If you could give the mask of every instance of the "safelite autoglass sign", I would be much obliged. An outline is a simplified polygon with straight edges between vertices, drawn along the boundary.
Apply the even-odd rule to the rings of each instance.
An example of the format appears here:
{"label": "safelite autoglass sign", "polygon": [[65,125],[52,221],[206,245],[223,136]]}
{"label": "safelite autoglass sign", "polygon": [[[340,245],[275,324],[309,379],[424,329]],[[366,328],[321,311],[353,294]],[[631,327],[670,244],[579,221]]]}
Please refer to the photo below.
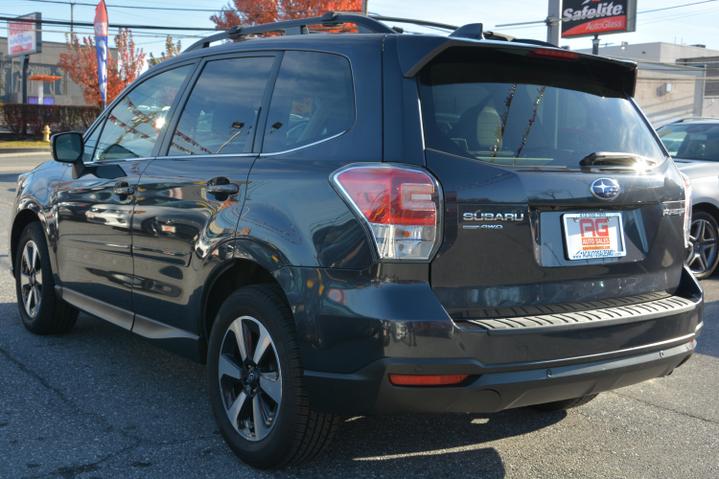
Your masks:
{"label": "safelite autoglass sign", "polygon": [[635,31],[636,23],[636,0],[564,0],[562,11],[562,37],[568,37],[591,36],[599,34],[630,32]]}
{"label": "safelite autoglass sign", "polygon": [[41,31],[40,27],[41,13],[34,13],[19,17],[16,21],[8,20],[8,53],[10,57],[39,53],[41,50]]}

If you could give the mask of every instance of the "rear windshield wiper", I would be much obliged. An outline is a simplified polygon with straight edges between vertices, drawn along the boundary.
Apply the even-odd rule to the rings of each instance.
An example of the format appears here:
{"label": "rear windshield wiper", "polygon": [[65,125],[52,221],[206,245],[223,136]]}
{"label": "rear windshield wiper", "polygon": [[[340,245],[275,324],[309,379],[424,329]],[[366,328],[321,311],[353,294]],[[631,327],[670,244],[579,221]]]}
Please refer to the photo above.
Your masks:
{"label": "rear windshield wiper", "polygon": [[643,156],[635,154],[622,152],[594,152],[584,157],[579,163],[582,168],[600,167],[604,167],[622,169],[645,169],[655,165],[655,162]]}

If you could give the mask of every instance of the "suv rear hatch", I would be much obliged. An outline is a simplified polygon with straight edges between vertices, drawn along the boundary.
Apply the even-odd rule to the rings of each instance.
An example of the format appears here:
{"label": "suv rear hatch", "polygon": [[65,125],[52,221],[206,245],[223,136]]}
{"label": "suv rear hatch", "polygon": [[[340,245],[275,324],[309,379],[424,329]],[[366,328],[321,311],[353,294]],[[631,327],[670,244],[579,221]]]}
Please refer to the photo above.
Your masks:
{"label": "suv rear hatch", "polygon": [[452,45],[422,59],[414,68],[419,86],[427,168],[437,177],[444,191],[443,243],[431,265],[431,285],[453,319],[516,316],[582,309],[582,304],[614,298],[628,298],[625,304],[644,301],[647,293],[673,294],[680,282],[684,253],[682,180],[632,99],[636,66],[554,49],[493,43],[489,46]]}

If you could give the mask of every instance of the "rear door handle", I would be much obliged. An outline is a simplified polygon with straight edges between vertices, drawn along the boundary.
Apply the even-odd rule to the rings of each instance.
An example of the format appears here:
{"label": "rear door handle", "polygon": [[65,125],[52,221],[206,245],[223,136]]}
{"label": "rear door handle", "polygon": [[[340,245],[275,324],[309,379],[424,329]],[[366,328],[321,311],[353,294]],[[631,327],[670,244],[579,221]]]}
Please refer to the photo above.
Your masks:
{"label": "rear door handle", "polygon": [[113,189],[113,193],[119,196],[128,196],[134,194],[135,190],[134,187],[125,182],[120,182],[115,185]]}
{"label": "rear door handle", "polygon": [[208,182],[206,189],[208,193],[218,195],[231,195],[239,193],[239,185],[232,183],[222,183]]}

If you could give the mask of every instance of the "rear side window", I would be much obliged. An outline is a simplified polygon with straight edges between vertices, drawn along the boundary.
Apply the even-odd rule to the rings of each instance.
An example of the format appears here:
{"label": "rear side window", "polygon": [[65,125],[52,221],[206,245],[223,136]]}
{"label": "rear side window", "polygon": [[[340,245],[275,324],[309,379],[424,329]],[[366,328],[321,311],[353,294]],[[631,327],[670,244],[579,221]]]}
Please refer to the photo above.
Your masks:
{"label": "rear side window", "polygon": [[568,70],[555,60],[554,65],[520,57],[503,60],[494,58],[490,63],[475,58],[470,61],[451,61],[432,64],[420,76],[420,87],[426,143],[428,147],[501,165],[519,167],[579,168],[579,161],[595,152],[616,152],[637,154],[659,162],[663,160],[663,153],[656,139],[631,101],[620,93],[606,90],[588,69]]}
{"label": "rear side window", "polygon": [[354,95],[351,68],[348,60],[341,56],[321,53],[289,51],[285,53],[271,101],[262,152],[279,152],[304,146],[336,135],[349,129],[354,121]]}
{"label": "rear side window", "polygon": [[232,154],[243,153],[251,151],[258,115],[274,59],[274,57],[244,57],[210,61],[205,66],[190,95],[172,139],[168,155],[186,155]]}
{"label": "rear side window", "polygon": [[151,156],[156,143],[171,113],[170,110],[185,79],[195,66],[188,65],[161,73],[146,80],[133,88],[109,113],[95,150],[94,158],[98,161],[125,159]]}

